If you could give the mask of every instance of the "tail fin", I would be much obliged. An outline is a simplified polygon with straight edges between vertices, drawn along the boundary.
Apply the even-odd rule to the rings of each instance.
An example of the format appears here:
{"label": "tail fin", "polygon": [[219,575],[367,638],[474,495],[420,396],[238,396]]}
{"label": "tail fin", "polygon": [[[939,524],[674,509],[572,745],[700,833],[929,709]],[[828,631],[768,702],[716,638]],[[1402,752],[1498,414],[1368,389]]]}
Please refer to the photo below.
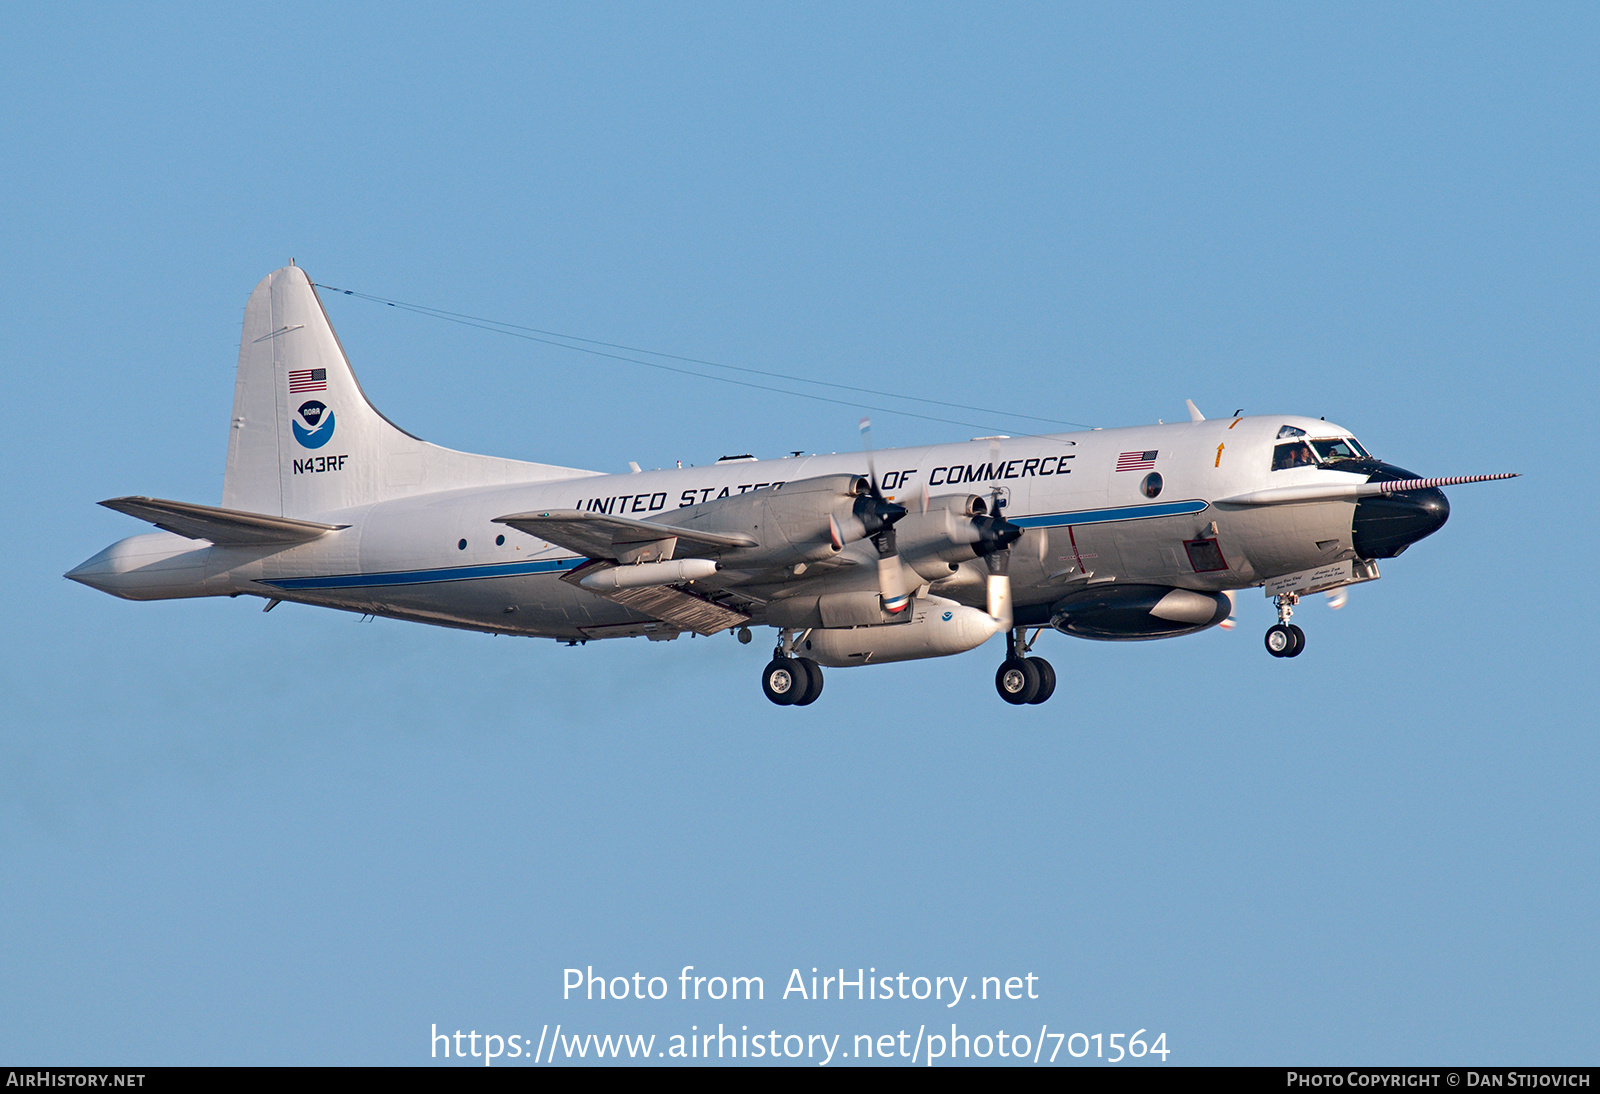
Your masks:
{"label": "tail fin", "polygon": [[429,444],[401,430],[373,408],[360,388],[309,278],[302,269],[292,265],[271,273],[257,285],[247,304],[241,342],[222,501],[223,508],[290,517],[328,513],[391,498],[465,486],[562,479],[588,475],[587,471],[462,453]]}

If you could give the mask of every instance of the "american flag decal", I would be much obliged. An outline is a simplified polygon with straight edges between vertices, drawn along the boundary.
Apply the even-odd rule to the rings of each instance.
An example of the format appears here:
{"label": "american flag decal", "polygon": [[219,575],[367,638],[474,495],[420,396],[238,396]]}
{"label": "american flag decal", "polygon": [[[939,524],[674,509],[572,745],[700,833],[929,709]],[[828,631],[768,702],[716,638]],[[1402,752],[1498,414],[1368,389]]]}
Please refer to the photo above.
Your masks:
{"label": "american flag decal", "polygon": [[1158,454],[1154,449],[1145,451],[1124,452],[1119,455],[1116,467],[1116,471],[1152,470]]}
{"label": "american flag decal", "polygon": [[316,391],[323,391],[327,390],[326,375],[326,369],[302,369],[289,371],[289,392],[293,394]]}

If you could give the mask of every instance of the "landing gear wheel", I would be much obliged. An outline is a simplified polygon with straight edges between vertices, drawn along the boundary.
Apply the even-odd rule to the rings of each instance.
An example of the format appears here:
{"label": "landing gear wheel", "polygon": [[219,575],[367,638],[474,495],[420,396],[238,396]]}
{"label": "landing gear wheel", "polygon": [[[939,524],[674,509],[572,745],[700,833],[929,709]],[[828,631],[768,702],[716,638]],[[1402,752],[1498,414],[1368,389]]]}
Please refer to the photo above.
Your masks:
{"label": "landing gear wheel", "polygon": [[774,658],[764,669],[762,681],[763,690],[769,700],[778,705],[793,705],[809,686],[809,673],[793,659],[779,656]]}
{"label": "landing gear wheel", "polygon": [[807,677],[806,685],[797,697],[793,699],[793,705],[804,706],[811,704],[819,697],[823,689],[823,675],[821,667],[812,659],[802,657],[795,659],[794,664],[804,669]]}
{"label": "landing gear wheel", "polygon": [[1056,684],[1056,675],[1052,665],[1046,659],[1030,656],[1027,660],[1029,664],[1033,665],[1039,677],[1039,685],[1036,695],[1027,702],[1035,706],[1046,702],[1053,694]]}
{"label": "landing gear wheel", "polygon": [[[1294,633],[1300,628],[1287,626],[1283,624],[1275,624],[1267,630],[1265,637],[1265,645],[1268,652],[1275,657],[1284,657],[1291,656],[1298,650]],[[1303,644],[1303,634],[1300,642]]]}
{"label": "landing gear wheel", "polygon": [[1281,656],[1289,657],[1296,657],[1303,651],[1306,641],[1304,632],[1298,625],[1290,624],[1286,626],[1293,638],[1293,646]]}
{"label": "landing gear wheel", "polygon": [[1003,700],[1015,705],[1022,705],[1034,701],[1040,686],[1040,676],[1038,668],[1028,659],[1013,657],[1003,662],[996,673],[996,687]]}

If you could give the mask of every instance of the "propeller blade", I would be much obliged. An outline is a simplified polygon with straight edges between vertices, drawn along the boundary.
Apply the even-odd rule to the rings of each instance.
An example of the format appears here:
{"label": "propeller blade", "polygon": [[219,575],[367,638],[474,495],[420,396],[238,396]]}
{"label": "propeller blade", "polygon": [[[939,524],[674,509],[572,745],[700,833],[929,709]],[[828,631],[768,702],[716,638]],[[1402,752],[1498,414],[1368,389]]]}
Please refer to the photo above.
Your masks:
{"label": "propeller blade", "polygon": [[904,502],[908,508],[915,506],[924,516],[929,511],[930,503],[930,496],[925,484],[919,484],[912,493],[904,495]]}
{"label": "propeller blade", "polygon": [[997,629],[1003,632],[1011,630],[1013,625],[1012,592],[1009,574],[1009,549],[1001,549],[984,556],[989,572],[987,587],[987,612],[996,621]]}
{"label": "propeller blade", "polygon": [[892,614],[898,614],[908,607],[910,599],[904,570],[897,552],[895,533],[892,525],[873,538],[879,553],[878,568],[880,592],[883,609]]}
{"label": "propeller blade", "polygon": [[1348,588],[1342,587],[1330,590],[1325,593],[1329,609],[1340,610],[1348,601]]}
{"label": "propeller blade", "polygon": [[890,500],[883,494],[877,472],[871,438],[871,421],[864,416],[858,423],[868,459],[870,499],[858,499],[856,513],[873,533],[871,537],[879,555],[878,564],[880,593],[883,609],[893,615],[906,610],[910,600],[904,569],[898,556],[894,524],[908,514],[907,508]]}
{"label": "propeller blade", "polygon": [[1001,631],[1011,630],[1013,624],[1012,591],[1009,574],[1010,548],[1023,534],[1023,529],[1005,519],[998,508],[999,493],[996,489],[990,513],[972,519],[978,533],[978,540],[971,549],[983,558],[989,571],[987,595],[987,610]]}
{"label": "propeller blade", "polygon": [[875,465],[875,457],[871,437],[871,425],[870,418],[864,417],[859,420],[859,428],[869,465],[869,480],[871,491],[873,496],[881,499],[882,497]]}
{"label": "propeller blade", "polygon": [[1230,603],[1230,612],[1228,617],[1219,624],[1222,629],[1227,630],[1234,629],[1237,625],[1235,616],[1236,614],[1237,602],[1236,593],[1232,590],[1223,590],[1223,594],[1227,597]]}
{"label": "propeller blade", "polygon": [[883,494],[877,474],[871,441],[871,424],[869,418],[862,418],[859,423],[869,464],[869,494],[858,497],[852,510],[876,544],[879,534],[889,529],[909,512],[907,508],[890,500]]}

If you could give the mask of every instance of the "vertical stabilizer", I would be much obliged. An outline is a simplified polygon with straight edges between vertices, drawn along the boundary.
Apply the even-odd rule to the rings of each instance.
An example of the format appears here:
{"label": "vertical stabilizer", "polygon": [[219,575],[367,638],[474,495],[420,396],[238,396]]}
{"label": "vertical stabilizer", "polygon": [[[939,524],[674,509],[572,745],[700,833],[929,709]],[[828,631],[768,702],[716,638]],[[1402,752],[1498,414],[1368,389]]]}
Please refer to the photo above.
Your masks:
{"label": "vertical stabilizer", "polygon": [[302,269],[291,265],[271,273],[257,285],[247,304],[240,350],[222,501],[223,508],[291,517],[314,516],[397,497],[468,486],[568,478],[591,474],[581,470],[461,453],[431,445],[397,428],[370,405],[358,384],[310,280]]}

